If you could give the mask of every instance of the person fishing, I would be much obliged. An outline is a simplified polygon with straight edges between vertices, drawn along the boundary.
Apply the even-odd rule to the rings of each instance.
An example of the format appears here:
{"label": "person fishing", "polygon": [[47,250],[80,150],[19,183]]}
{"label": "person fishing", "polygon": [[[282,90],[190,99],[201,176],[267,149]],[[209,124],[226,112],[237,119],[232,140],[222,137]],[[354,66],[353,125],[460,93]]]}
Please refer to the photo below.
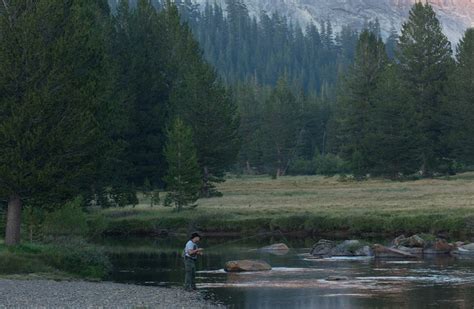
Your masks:
{"label": "person fishing", "polygon": [[185,289],[189,291],[196,290],[195,278],[196,270],[196,261],[198,256],[203,254],[203,249],[198,247],[198,244],[201,238],[201,236],[197,233],[192,233],[192,234],[189,240],[186,244],[184,251],[185,275]]}

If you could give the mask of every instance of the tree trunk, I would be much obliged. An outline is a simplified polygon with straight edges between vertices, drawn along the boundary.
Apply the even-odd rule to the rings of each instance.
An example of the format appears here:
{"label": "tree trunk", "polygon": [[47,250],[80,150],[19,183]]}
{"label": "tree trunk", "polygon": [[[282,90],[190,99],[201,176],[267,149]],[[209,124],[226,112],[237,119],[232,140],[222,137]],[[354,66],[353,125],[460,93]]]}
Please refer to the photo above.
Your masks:
{"label": "tree trunk", "polygon": [[9,246],[12,245],[16,245],[20,243],[20,233],[21,217],[22,201],[18,195],[12,195],[9,199],[8,204],[7,217],[7,221],[5,239],[5,244]]}

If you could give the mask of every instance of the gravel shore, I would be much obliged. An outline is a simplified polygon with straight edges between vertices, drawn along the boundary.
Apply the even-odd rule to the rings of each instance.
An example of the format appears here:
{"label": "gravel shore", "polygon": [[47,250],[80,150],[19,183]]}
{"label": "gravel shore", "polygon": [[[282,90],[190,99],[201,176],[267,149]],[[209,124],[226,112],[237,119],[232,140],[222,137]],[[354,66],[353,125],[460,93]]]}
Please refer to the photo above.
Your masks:
{"label": "gravel shore", "polygon": [[95,283],[93,282],[71,281],[29,280],[14,280],[0,279],[0,308],[124,308],[223,308],[203,299],[199,293],[191,293],[178,288],[167,288],[120,284],[108,282]]}

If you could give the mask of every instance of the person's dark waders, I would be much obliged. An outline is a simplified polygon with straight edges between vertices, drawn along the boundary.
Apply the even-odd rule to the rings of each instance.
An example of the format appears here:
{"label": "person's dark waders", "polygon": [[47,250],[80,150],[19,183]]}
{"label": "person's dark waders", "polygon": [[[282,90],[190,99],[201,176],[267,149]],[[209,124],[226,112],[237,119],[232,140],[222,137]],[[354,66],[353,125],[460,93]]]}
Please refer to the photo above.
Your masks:
{"label": "person's dark waders", "polygon": [[185,289],[188,290],[195,290],[196,288],[195,280],[196,270],[196,259],[191,258],[186,256],[184,259],[185,267]]}

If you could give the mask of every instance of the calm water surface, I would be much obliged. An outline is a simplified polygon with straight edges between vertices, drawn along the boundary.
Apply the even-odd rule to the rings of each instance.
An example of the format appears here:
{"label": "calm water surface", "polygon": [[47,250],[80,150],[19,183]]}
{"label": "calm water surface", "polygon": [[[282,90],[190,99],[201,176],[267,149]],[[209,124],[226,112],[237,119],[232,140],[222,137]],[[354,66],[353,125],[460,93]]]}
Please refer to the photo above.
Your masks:
{"label": "calm water surface", "polygon": [[[206,255],[198,262],[197,286],[208,297],[234,308],[474,308],[474,260],[446,257],[411,261],[403,260],[339,259],[308,260],[306,256],[315,239],[227,239],[218,238],[204,240],[201,245],[205,248]],[[110,279],[117,282],[162,286],[182,285],[184,280],[184,271],[181,255],[186,239],[161,238],[157,239],[107,239],[102,243],[108,248],[114,268]],[[270,263],[274,269],[270,272],[227,274],[222,269],[226,261],[236,259],[261,259]],[[286,242],[291,248],[290,253],[281,256],[261,252],[255,249],[275,242]],[[326,280],[332,276],[346,276],[348,280],[336,281]]]}

